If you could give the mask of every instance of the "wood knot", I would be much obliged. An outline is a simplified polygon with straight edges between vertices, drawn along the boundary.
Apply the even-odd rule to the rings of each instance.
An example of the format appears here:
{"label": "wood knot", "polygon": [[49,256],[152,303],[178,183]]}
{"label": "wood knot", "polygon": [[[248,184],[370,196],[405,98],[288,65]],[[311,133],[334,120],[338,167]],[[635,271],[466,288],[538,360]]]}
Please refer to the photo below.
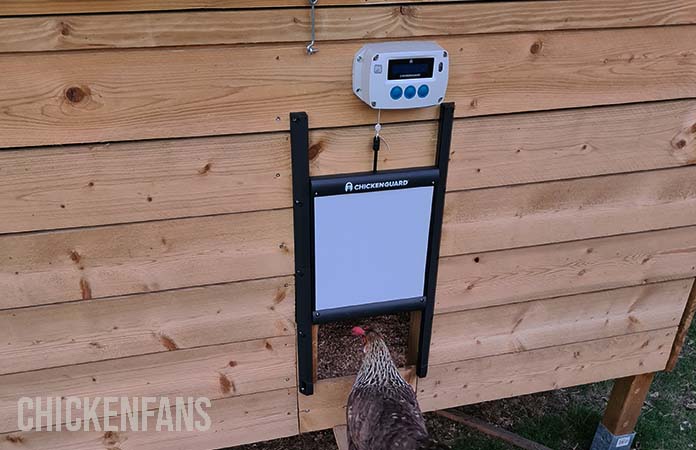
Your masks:
{"label": "wood knot", "polygon": [[121,442],[121,438],[118,432],[108,431],[104,433],[102,438],[103,444],[109,448],[109,449],[113,448],[117,448],[118,444]]}
{"label": "wood knot", "polygon": [[674,143],[675,148],[682,150],[687,144],[686,140],[682,139]]}
{"label": "wood knot", "polygon": [[198,173],[202,175],[208,173],[211,169],[212,165],[211,163],[207,163],[204,167],[198,170]]}
{"label": "wood knot", "polygon": [[273,301],[276,304],[280,303],[285,299],[287,295],[287,291],[286,288],[282,288],[277,291]]}
{"label": "wood knot", "polygon": [[85,88],[77,86],[74,86],[69,88],[65,91],[65,95],[66,99],[72,103],[79,103],[83,101],[89,94],[88,90]]}
{"label": "wood knot", "polygon": [[402,16],[414,17],[415,15],[415,8],[411,6],[405,5],[403,5],[399,7],[399,14]]}
{"label": "wood knot", "polygon": [[169,351],[179,350],[178,346],[172,338],[162,333],[161,332],[158,336],[161,344]]}
{"label": "wood knot", "polygon": [[233,382],[226,376],[222,373],[219,373],[219,383],[221,392],[225,395],[229,394],[232,392],[236,391],[236,389]]}
{"label": "wood knot", "polygon": [[24,440],[22,436],[18,435],[13,435],[11,434],[6,436],[6,440],[12,443],[22,443]]}
{"label": "wood knot", "polygon": [[533,43],[530,49],[530,53],[536,55],[540,53],[542,51],[543,47],[543,42],[541,41],[537,41]]}
{"label": "wood knot", "polygon": [[70,253],[70,257],[73,262],[78,263],[81,261],[81,256],[77,251],[73,250]]}
{"label": "wood knot", "polygon": [[66,36],[70,35],[71,31],[70,25],[68,23],[61,21],[59,24],[59,28],[61,36]]}
{"label": "wood knot", "polygon": [[81,278],[80,283],[80,287],[81,295],[83,300],[88,300],[92,299],[92,292],[91,287],[89,283],[85,278]]}
{"label": "wood knot", "polygon": [[310,161],[314,160],[323,150],[323,143],[320,141],[310,146],[308,152],[308,156]]}

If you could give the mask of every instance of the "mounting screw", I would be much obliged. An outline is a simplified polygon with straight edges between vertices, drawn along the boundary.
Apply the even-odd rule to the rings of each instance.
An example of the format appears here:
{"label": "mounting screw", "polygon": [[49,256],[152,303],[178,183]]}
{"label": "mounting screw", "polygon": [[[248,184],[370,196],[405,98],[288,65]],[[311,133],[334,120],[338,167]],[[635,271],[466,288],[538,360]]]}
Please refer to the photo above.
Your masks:
{"label": "mounting screw", "polygon": [[303,331],[299,331],[299,336],[303,338],[306,337],[306,333]]}
{"label": "mounting screw", "polygon": [[379,58],[379,54],[377,54],[373,57],[373,61],[377,61]]}
{"label": "mounting screw", "polygon": [[443,57],[446,57],[444,58],[448,57],[448,55],[447,51],[443,51]]}
{"label": "mounting screw", "polygon": [[376,102],[372,101],[374,102],[371,102],[371,106],[375,107],[376,106]]}
{"label": "mounting screw", "polygon": [[442,102],[443,98],[441,96],[438,100],[438,102]]}
{"label": "mounting screw", "polygon": [[304,274],[303,270],[299,269],[296,272],[297,275],[301,277],[305,275]]}
{"label": "mounting screw", "polygon": [[357,58],[357,62],[361,62],[363,58],[361,57],[363,56],[358,56]]}
{"label": "mounting screw", "polygon": [[421,303],[425,303],[426,302],[426,298],[424,297],[423,296],[420,300]]}
{"label": "mounting screw", "polygon": [[320,313],[318,312],[316,312],[314,313],[315,317],[320,317]]}
{"label": "mounting screw", "polygon": [[299,207],[303,206],[302,205],[302,202],[299,200],[295,200],[295,205]]}

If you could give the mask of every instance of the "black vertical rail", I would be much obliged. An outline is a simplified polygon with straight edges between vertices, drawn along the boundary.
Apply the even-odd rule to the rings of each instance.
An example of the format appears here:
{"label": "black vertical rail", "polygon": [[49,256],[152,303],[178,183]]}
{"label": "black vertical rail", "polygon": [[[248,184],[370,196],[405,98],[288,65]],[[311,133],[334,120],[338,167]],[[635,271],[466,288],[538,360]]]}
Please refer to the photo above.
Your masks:
{"label": "black vertical rail", "polygon": [[440,114],[438,130],[436,165],[439,170],[439,180],[436,184],[433,199],[431,222],[431,230],[427,263],[425,291],[426,295],[426,306],[422,313],[421,317],[417,366],[417,375],[422,378],[427,375],[433,316],[434,312],[438,265],[446,187],[454,114],[454,103],[442,103],[440,109]]}
{"label": "black vertical rail", "polygon": [[313,395],[313,379],[312,306],[311,233],[312,222],[311,217],[309,163],[308,151],[309,147],[309,139],[308,116],[305,112],[290,113],[291,152],[293,181],[295,281],[296,313],[299,391],[304,395]]}

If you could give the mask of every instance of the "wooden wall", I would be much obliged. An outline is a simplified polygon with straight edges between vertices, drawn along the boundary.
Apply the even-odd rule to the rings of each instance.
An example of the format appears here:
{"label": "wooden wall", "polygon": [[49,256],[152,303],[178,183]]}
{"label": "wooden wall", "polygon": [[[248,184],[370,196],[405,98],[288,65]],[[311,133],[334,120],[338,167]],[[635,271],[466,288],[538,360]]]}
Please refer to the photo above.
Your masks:
{"label": "wooden wall", "polygon": [[[406,370],[426,411],[665,369],[696,272],[696,0],[563,0],[477,3],[403,0],[319,0],[318,53],[308,58],[303,49],[309,35],[308,8],[303,0],[29,0],[4,0],[0,7],[0,449],[211,449],[325,428],[341,422],[350,378],[321,381],[313,397],[296,395],[291,191],[288,113],[306,110],[310,116],[312,173],[323,174],[368,170],[371,163],[371,131],[377,115],[351,94],[349,61],[360,46],[373,39],[435,39],[451,53],[451,76],[447,99],[457,103],[429,377],[419,380]],[[206,396],[212,398],[213,431],[206,433],[17,433],[16,398],[42,396]],[[433,162],[437,109],[382,113],[388,149],[380,153],[382,168],[419,166]]]}

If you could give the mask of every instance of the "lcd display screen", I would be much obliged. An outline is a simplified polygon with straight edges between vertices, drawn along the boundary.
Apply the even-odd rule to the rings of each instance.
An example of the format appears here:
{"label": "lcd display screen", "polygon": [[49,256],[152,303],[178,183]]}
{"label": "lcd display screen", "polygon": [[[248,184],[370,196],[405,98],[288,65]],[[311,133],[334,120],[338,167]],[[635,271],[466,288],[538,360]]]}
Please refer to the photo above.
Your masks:
{"label": "lcd display screen", "polygon": [[423,78],[431,78],[433,74],[435,58],[410,58],[408,59],[398,59],[390,60],[388,66],[388,79],[391,80],[414,79]]}
{"label": "lcd display screen", "polygon": [[315,198],[315,278],[316,310],[323,310],[420,297],[424,295],[426,266],[430,228],[431,208],[434,190],[432,186],[320,197]]}

